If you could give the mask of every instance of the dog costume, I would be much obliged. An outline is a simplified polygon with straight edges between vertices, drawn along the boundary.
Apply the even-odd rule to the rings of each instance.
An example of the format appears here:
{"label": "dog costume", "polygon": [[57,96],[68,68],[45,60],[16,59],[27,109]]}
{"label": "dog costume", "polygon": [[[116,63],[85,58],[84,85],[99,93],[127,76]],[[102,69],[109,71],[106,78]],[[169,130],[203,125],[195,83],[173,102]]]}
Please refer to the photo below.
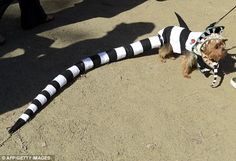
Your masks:
{"label": "dog costume", "polygon": [[[205,30],[207,31],[202,33],[198,32],[192,32],[186,28],[175,26],[170,26],[172,27],[167,27],[159,31],[158,35],[139,41],[133,43],[128,45],[115,48],[107,51],[101,52],[95,55],[86,58],[81,60],[67,69],[62,73],[57,76],[36,96],[28,107],[26,111],[21,115],[14,125],[10,128],[9,133],[12,134],[25,124],[29,120],[39,111],[43,108],[43,106],[49,102],[52,97],[56,95],[60,90],[61,88],[70,83],[76,78],[90,70],[94,69],[103,65],[109,63],[121,60],[121,59],[130,58],[155,48],[160,48],[163,44],[168,42],[172,45],[174,52],[179,54],[185,50],[194,51],[199,59],[201,59],[201,47],[206,40],[207,36],[211,35],[212,33],[219,34],[223,29],[222,27],[218,27]],[[198,62],[200,69],[203,69],[201,63],[204,62],[202,59],[202,62],[199,61]],[[215,75],[218,72],[214,70]]]}
{"label": "dog costume", "polygon": [[214,86],[217,80],[218,74],[219,63],[208,59],[202,52],[205,45],[209,41],[213,39],[223,39],[223,38],[220,34],[223,32],[224,28],[223,26],[207,28],[205,32],[193,32],[183,27],[175,26],[170,26],[163,29],[158,32],[159,35],[158,35],[162,45],[169,42],[173,49],[174,54],[175,53],[180,54],[187,50],[195,54],[195,56],[197,60],[197,66],[200,71],[206,76],[209,76],[211,70],[213,69],[214,79],[212,83],[212,86]]}

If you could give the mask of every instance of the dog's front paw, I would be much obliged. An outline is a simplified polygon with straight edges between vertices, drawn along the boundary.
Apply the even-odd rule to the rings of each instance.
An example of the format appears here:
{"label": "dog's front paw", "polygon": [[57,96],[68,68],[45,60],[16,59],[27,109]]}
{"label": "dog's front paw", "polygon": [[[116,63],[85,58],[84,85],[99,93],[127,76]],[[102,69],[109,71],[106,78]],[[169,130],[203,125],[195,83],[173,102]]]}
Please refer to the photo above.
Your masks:
{"label": "dog's front paw", "polygon": [[191,79],[191,76],[189,75],[184,75],[184,78]]}
{"label": "dog's front paw", "polygon": [[161,64],[162,63],[166,63],[166,60],[164,59],[160,59]]}

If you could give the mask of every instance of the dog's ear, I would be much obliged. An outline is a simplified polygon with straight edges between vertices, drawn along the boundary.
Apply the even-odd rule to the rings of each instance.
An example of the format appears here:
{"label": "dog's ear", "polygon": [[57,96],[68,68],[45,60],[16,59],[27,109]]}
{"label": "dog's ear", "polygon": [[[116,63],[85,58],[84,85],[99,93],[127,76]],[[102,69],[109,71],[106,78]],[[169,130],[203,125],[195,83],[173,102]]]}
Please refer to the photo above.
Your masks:
{"label": "dog's ear", "polygon": [[226,44],[225,42],[229,40],[227,39],[223,39],[221,40],[217,43],[216,43],[214,47],[215,49],[224,48]]}

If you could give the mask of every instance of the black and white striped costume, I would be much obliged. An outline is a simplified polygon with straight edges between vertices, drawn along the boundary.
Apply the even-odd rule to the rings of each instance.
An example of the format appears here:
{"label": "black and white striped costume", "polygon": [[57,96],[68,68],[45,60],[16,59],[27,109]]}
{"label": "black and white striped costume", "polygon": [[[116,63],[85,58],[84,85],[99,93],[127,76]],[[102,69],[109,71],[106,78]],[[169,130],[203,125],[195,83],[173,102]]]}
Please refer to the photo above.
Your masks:
{"label": "black and white striped costume", "polygon": [[210,35],[217,35],[216,39],[217,38],[223,38],[219,35],[223,32],[224,28],[223,26],[207,28],[205,32],[193,32],[188,29],[182,27],[174,26],[169,26],[159,31],[159,34],[163,44],[166,43],[170,43],[173,49],[174,54],[175,53],[180,54],[187,50],[191,52],[196,53],[195,54],[197,61],[197,66],[200,71],[206,76],[208,76],[209,75],[211,70],[213,69],[214,77],[214,79],[211,86],[215,86],[217,80],[218,74],[218,70],[219,66],[218,62],[212,62],[212,66],[208,66],[210,65],[203,59],[202,54],[202,48],[205,43],[205,42],[209,40],[208,37],[210,37]]}
{"label": "black and white striped costume", "polygon": [[106,51],[97,54],[89,57],[82,60],[70,67],[62,73],[57,76],[42,90],[40,94],[38,94],[27,108],[27,110],[22,114],[14,125],[10,128],[9,133],[12,134],[16,131],[21,127],[40,110],[41,110],[44,105],[63,87],[67,84],[71,82],[77,77],[86,72],[90,70],[101,66],[105,64],[117,61],[126,58],[130,58],[155,48],[159,48],[165,43],[170,42],[173,48],[175,53],[180,53],[185,50],[192,50],[195,43],[192,42],[193,38],[197,42],[202,33],[198,32],[192,32],[184,28],[175,26],[171,26],[163,29],[159,31],[158,35],[139,41],[133,43],[129,45],[119,47]]}
{"label": "black and white striped costume", "polygon": [[219,62],[214,62],[216,61],[208,62],[212,60],[208,60],[210,59],[205,60],[205,56],[202,52],[203,49],[205,44],[208,43],[209,40],[216,39],[221,39],[222,41],[223,37],[221,35],[224,29],[224,26],[214,26],[212,27],[207,27],[206,31],[202,33],[200,37],[197,40],[196,44],[192,47],[192,51],[196,54],[198,62],[198,64],[197,64],[200,71],[206,75],[209,75],[209,73],[213,68],[214,78],[214,79],[211,86],[214,87],[215,87],[217,81],[219,65]]}

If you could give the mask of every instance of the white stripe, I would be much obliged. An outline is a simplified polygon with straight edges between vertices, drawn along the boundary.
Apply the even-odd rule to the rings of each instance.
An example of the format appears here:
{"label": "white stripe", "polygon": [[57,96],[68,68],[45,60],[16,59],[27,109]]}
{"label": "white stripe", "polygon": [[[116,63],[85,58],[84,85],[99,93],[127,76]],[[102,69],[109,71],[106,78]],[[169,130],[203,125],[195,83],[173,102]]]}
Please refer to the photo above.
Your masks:
{"label": "white stripe", "polygon": [[136,42],[135,42],[131,44],[130,44],[134,52],[134,55],[139,55],[137,54],[143,53],[143,49],[142,45],[140,41]]}
{"label": "white stripe", "polygon": [[31,104],[28,106],[28,110],[29,109],[34,112],[32,113],[35,113],[38,109],[38,108],[35,104]]}
{"label": "white stripe", "polygon": [[90,69],[93,68],[94,64],[92,60],[89,58],[84,59],[82,60],[84,64],[85,68],[85,72],[86,71]]}
{"label": "white stripe", "polygon": [[36,98],[34,99],[36,99],[42,104],[40,105],[44,105],[47,101],[47,98],[43,95],[42,94],[38,94]]}
{"label": "white stripe", "polygon": [[62,87],[67,83],[67,79],[62,75],[58,75],[57,77],[53,79],[53,80],[58,82],[60,86],[61,87]]}
{"label": "white stripe", "polygon": [[122,59],[126,57],[126,51],[124,47],[117,47],[119,48],[115,48],[115,50],[117,54],[117,60],[118,60]]}
{"label": "white stripe", "polygon": [[210,69],[205,68],[203,69],[199,69],[203,72],[207,72],[211,70]]}
{"label": "white stripe", "polygon": [[68,70],[72,72],[74,78],[75,77],[78,75],[79,75],[80,71],[79,68],[75,65],[67,69]]}
{"label": "white stripe", "polygon": [[216,67],[218,67],[218,63],[216,62],[211,63]]}
{"label": "white stripe", "polygon": [[162,40],[163,42],[164,40],[163,35],[164,29],[161,29],[158,33],[160,36]]}
{"label": "white stripe", "polygon": [[180,35],[182,31],[184,28],[178,27],[176,26],[172,28],[170,36],[170,43],[173,49],[174,53],[179,53],[180,55],[181,51],[180,38]]}
{"label": "white stripe", "polygon": [[105,52],[98,53],[99,57],[100,55],[101,64],[105,64],[109,62],[109,57],[107,53]]}
{"label": "white stripe", "polygon": [[50,95],[51,96],[53,96],[56,92],[56,88],[51,85],[47,85],[45,89],[44,90],[48,92]]}
{"label": "white stripe", "polygon": [[156,48],[160,48],[161,47],[161,43],[159,37],[158,36],[154,36],[149,38],[151,45],[152,49]]}
{"label": "white stripe", "polygon": [[23,119],[26,123],[29,118],[29,115],[25,114],[23,114],[19,117],[22,119]]}

